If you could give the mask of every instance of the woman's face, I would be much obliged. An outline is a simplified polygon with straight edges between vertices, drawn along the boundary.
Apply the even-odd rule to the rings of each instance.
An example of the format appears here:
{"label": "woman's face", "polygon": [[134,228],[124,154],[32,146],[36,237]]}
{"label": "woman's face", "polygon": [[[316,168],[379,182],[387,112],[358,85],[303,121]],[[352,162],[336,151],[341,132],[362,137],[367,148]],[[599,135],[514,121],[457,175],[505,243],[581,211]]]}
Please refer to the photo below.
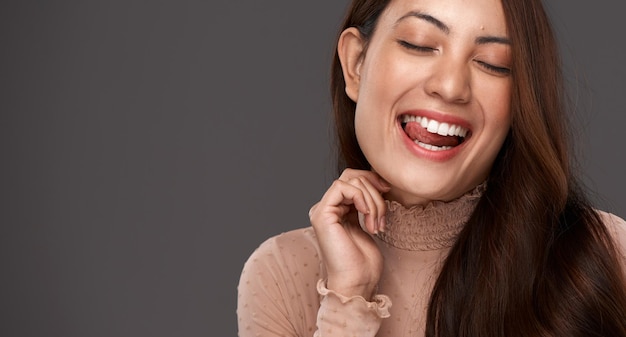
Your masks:
{"label": "woman's face", "polygon": [[393,0],[380,16],[375,30],[363,55],[363,43],[355,28],[344,31],[339,48],[347,84],[346,92],[356,103],[355,127],[359,145],[373,169],[393,186],[387,197],[407,205],[422,204],[432,200],[450,200],[460,196],[485,180],[510,128],[511,55],[504,14],[499,0]]}

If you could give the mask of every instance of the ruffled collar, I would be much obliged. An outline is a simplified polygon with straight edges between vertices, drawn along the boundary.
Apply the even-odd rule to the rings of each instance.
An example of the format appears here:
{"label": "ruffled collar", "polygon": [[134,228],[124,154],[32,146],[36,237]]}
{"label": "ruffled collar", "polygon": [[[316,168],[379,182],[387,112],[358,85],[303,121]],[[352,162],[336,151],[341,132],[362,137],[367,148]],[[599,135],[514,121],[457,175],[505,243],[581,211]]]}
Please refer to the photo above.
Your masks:
{"label": "ruffled collar", "polygon": [[386,231],[378,233],[378,238],[390,245],[403,250],[422,251],[434,250],[451,247],[471,215],[486,188],[486,183],[482,183],[469,192],[458,198],[449,202],[433,201],[425,205],[419,205],[407,208],[397,202],[386,200],[387,210],[386,218],[387,222]]}

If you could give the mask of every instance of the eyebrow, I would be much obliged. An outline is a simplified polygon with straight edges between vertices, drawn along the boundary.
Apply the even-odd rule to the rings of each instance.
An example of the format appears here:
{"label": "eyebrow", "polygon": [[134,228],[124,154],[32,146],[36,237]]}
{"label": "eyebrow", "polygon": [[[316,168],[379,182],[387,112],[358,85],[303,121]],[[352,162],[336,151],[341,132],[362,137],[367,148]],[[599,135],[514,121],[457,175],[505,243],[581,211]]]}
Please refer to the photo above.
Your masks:
{"label": "eyebrow", "polygon": [[448,26],[441,21],[432,16],[431,15],[420,12],[415,11],[411,11],[399,18],[396,22],[397,25],[400,21],[401,21],[407,18],[412,17],[418,18],[423,20],[434,25],[446,34],[449,34],[450,30]]}
{"label": "eyebrow", "polygon": [[492,43],[496,43],[508,45],[511,45],[511,41],[510,39],[505,37],[491,36],[482,36],[476,38],[475,43],[481,45]]}
{"label": "eyebrow", "polygon": [[[410,11],[401,17],[396,21],[396,25],[403,20],[408,18],[413,17],[420,19],[432,24],[447,35],[450,31],[450,28],[444,23],[431,15],[422,12],[416,11]],[[475,43],[481,45],[493,43],[497,43],[507,45],[511,45],[511,41],[508,37],[490,36],[481,36],[476,38]]]}

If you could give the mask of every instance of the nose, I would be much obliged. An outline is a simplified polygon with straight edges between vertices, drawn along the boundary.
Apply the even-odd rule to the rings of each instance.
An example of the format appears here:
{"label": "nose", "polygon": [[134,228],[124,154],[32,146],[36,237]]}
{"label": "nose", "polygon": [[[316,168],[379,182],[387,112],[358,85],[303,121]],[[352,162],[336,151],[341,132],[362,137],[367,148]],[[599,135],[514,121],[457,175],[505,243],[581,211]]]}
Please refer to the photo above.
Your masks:
{"label": "nose", "polygon": [[428,94],[432,96],[437,96],[441,99],[449,103],[462,104],[469,102],[471,98],[470,71],[466,63],[460,60],[442,59],[435,66],[432,73],[427,79],[425,85],[425,89]]}

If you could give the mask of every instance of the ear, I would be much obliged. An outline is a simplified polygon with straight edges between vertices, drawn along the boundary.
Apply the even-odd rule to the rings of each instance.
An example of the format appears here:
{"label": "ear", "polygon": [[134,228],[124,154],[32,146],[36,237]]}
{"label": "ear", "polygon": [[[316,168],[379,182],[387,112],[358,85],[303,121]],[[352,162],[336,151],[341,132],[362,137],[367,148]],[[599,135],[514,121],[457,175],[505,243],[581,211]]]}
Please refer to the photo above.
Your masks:
{"label": "ear", "polygon": [[364,42],[357,28],[351,27],[342,32],[339,38],[337,50],[341,65],[346,86],[345,90],[349,98],[356,102],[359,94],[360,78],[360,70],[363,58]]}

